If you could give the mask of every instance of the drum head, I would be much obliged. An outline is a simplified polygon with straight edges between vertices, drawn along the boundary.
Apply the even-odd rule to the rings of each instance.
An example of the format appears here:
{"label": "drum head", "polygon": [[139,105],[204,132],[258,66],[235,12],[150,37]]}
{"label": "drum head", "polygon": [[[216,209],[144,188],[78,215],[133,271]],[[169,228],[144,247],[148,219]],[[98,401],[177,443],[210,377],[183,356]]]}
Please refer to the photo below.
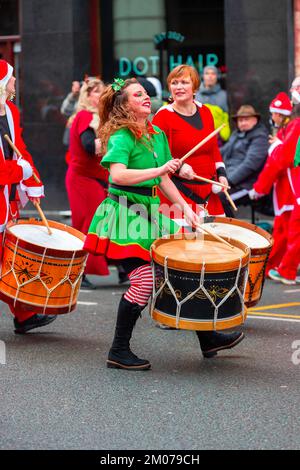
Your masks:
{"label": "drum head", "polygon": [[227,237],[231,239],[239,240],[251,248],[251,250],[256,249],[267,249],[271,246],[272,242],[272,238],[270,234],[262,229],[252,224],[242,221],[234,219],[220,218],[215,218],[213,222],[205,223],[202,225],[218,235]]}
{"label": "drum head", "polygon": [[79,238],[76,231],[72,234],[69,227],[67,228],[62,224],[50,222],[52,234],[50,236],[46,228],[43,224],[32,221],[20,221],[20,223],[10,224],[7,229],[9,233],[10,233],[20,240],[27,242],[40,247],[62,251],[77,251],[83,249],[83,237]]}
{"label": "drum head", "polygon": [[168,266],[178,269],[197,272],[205,265],[206,270],[218,271],[222,269],[235,269],[239,266],[241,258],[245,265],[249,258],[249,250],[247,246],[234,239],[231,248],[209,236],[206,236],[202,239],[189,239],[185,238],[179,239],[172,237],[169,239],[160,239],[153,243],[152,248],[152,258],[160,264],[164,264],[166,259]]}

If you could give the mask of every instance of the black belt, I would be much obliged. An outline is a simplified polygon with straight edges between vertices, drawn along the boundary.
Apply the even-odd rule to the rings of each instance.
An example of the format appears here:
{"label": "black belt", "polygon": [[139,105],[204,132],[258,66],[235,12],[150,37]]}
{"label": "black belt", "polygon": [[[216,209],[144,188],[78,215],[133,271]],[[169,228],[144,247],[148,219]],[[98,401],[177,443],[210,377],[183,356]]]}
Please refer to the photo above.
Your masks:
{"label": "black belt", "polygon": [[[206,198],[202,198],[196,194],[189,188],[184,185],[186,184],[183,184],[182,180],[177,177],[177,176],[173,175],[172,178],[171,178],[178,190],[187,197],[197,204],[202,204],[200,205],[206,204],[211,194],[211,192]],[[194,184],[196,182],[187,180],[190,184]],[[196,185],[199,182],[197,181]],[[200,182],[201,184],[204,182]],[[208,183],[203,183],[206,184]]]}
{"label": "black belt", "polygon": [[138,194],[151,197],[157,197],[157,186],[149,187],[128,186],[118,185],[119,184],[110,183],[108,189],[112,188],[127,192],[135,193]]}
{"label": "black belt", "polygon": [[120,195],[120,196],[110,193],[108,193],[108,197],[113,200],[133,211],[136,215],[138,215],[151,223],[152,223],[151,215],[150,215],[148,211],[147,210],[147,214],[138,211],[136,203],[128,201],[128,199],[124,196]]}

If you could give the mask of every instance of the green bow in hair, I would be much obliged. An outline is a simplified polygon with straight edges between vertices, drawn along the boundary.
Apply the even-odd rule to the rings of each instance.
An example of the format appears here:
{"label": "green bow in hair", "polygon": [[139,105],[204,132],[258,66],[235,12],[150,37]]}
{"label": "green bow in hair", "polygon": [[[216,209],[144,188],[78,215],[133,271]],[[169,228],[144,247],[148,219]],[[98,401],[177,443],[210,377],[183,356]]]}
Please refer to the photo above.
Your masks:
{"label": "green bow in hair", "polygon": [[114,91],[116,92],[121,90],[121,88],[125,85],[125,81],[123,79],[119,78],[114,78],[114,83],[111,85]]}

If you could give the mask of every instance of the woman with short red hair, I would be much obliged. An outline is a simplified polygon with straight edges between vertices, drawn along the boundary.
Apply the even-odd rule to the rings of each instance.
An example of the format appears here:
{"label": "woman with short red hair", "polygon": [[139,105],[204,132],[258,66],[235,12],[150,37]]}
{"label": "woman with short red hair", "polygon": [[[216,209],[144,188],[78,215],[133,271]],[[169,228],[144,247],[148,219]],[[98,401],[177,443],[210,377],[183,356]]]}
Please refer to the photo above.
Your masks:
{"label": "woman with short red hair", "polygon": [[[195,101],[194,96],[200,84],[200,78],[195,68],[187,65],[180,65],[171,71],[167,78],[168,87],[172,97],[172,103],[161,108],[153,118],[153,123],[166,133],[173,158],[180,158],[211,133],[214,129],[214,121],[210,110],[204,105]],[[172,176],[172,180],[175,184],[184,198],[198,214],[204,206],[210,215],[223,215],[224,211],[219,197],[214,193],[219,190],[214,185],[192,179],[194,174],[228,185],[225,168],[218,146],[217,137],[214,137],[189,157],[186,163],[184,163],[179,172]],[[168,200],[162,197],[161,202],[170,204]]]}

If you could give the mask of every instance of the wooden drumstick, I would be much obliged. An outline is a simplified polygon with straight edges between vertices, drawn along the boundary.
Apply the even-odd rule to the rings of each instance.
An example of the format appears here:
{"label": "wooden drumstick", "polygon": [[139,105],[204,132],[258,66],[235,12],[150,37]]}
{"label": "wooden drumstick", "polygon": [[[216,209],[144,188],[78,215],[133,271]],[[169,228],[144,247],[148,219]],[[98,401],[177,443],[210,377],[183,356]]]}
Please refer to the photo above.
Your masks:
{"label": "wooden drumstick", "polygon": [[230,204],[235,211],[237,211],[238,210],[235,204],[230,195],[231,194],[229,194],[227,189],[225,189],[224,192]]}
{"label": "wooden drumstick", "polygon": [[208,182],[206,183],[214,184],[221,187],[227,189],[225,190],[229,189],[229,187],[222,183],[206,178],[199,176],[195,174],[193,174],[193,178],[201,181]]}
{"label": "wooden drumstick", "polygon": [[41,208],[39,203],[37,202],[33,202],[34,205],[38,211],[41,218],[44,224],[47,228],[49,235],[52,235],[52,232],[49,225],[47,220]]}
{"label": "wooden drumstick", "polygon": [[[20,158],[23,158],[21,152],[19,150],[11,140],[9,136],[6,134],[4,134],[4,137],[11,147]],[[33,176],[36,182],[40,184],[41,182],[39,178],[38,177],[35,172],[33,172]]]}
{"label": "wooden drumstick", "polygon": [[226,245],[232,249],[234,249],[234,246],[229,243],[225,240],[216,234],[212,232],[206,228],[204,228],[199,224],[195,224],[197,228],[198,228],[204,232],[205,233],[212,236],[214,238],[220,242]]}
{"label": "wooden drumstick", "polygon": [[211,133],[194,147],[186,154],[180,159],[181,163],[182,163],[191,155],[197,150],[211,139],[221,131],[225,126],[225,124],[222,124],[221,126]]}

